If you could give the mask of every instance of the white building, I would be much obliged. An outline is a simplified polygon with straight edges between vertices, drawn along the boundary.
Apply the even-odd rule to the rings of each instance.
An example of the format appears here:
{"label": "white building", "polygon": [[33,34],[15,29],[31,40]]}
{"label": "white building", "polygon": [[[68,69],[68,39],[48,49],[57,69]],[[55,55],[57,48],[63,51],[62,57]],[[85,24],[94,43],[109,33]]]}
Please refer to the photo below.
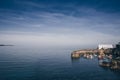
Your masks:
{"label": "white building", "polygon": [[99,44],[98,47],[98,49],[102,49],[103,47],[103,49],[114,48],[113,45],[109,44]]}

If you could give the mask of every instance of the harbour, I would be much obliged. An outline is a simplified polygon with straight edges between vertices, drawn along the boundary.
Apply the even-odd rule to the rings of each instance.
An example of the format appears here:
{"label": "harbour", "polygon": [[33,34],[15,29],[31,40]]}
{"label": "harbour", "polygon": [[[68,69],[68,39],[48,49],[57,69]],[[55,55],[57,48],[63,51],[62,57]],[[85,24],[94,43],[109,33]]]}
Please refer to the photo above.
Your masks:
{"label": "harbour", "polygon": [[98,45],[98,48],[96,49],[85,49],[73,51],[71,54],[71,58],[76,58],[74,59],[78,58],[77,59],[81,57],[83,57],[87,59],[93,59],[96,55],[98,59],[99,66],[103,67],[107,67],[111,69],[120,69],[120,42],[117,44],[116,45],[114,48],[112,45]]}

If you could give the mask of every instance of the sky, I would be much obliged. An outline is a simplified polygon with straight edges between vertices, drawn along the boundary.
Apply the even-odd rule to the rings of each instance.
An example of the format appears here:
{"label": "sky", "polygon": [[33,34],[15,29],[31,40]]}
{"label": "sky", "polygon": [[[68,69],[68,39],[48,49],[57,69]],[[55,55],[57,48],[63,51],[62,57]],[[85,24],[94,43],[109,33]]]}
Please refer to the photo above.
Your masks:
{"label": "sky", "polygon": [[90,46],[94,47],[98,45],[99,44],[115,44],[119,42],[120,42],[120,34],[119,36],[120,28],[120,0],[0,0],[0,44],[7,44],[22,45],[20,44],[29,45],[38,45],[50,47],[60,47],[67,46],[65,47],[76,46]]}

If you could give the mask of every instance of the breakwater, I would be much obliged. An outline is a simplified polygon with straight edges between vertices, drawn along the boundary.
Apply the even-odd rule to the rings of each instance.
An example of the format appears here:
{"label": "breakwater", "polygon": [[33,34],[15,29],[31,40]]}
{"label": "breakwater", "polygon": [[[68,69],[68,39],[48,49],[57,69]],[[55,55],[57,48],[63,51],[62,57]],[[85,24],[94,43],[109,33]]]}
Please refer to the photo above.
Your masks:
{"label": "breakwater", "polygon": [[72,58],[78,58],[83,55],[89,55],[94,54],[98,54],[98,49],[80,49],[82,50],[77,50],[72,52],[71,55]]}

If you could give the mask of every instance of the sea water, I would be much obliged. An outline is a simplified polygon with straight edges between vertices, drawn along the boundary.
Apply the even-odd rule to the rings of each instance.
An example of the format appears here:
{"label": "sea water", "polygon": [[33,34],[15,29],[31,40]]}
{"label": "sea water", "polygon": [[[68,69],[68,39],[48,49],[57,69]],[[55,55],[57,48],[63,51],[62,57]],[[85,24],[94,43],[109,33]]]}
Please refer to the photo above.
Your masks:
{"label": "sea water", "polygon": [[1,46],[0,49],[0,80],[120,80],[120,71],[116,70],[112,70],[108,68],[104,68],[99,66],[97,57],[95,57],[92,59],[87,59],[83,58],[77,59],[71,59],[71,52],[74,50],[67,48],[68,49],[60,48],[44,48],[29,46]]}

